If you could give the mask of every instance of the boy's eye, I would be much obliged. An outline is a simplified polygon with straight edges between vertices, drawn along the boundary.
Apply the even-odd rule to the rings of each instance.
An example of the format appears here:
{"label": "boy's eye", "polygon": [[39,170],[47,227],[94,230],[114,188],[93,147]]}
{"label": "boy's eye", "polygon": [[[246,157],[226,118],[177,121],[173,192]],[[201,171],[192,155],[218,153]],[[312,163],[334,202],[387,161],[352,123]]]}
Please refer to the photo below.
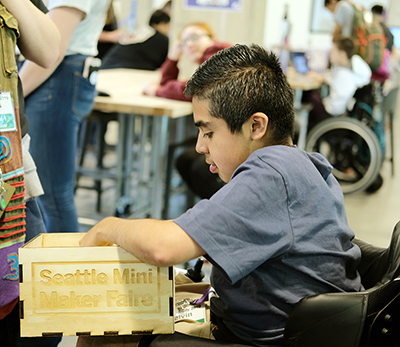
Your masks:
{"label": "boy's eye", "polygon": [[204,133],[203,137],[211,138],[212,136],[212,132],[207,132],[209,133]]}

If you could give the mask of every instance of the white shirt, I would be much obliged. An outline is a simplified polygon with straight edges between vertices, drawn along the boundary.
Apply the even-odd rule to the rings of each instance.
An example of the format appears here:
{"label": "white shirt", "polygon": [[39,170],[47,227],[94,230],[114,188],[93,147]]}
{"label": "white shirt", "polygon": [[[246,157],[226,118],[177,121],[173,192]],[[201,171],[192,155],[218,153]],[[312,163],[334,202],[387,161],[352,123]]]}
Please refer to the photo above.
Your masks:
{"label": "white shirt", "polygon": [[85,18],[80,22],[74,32],[65,55],[80,54],[93,56],[97,55],[97,43],[106,21],[107,13],[111,0],[49,0],[48,9],[50,10],[59,7],[72,7],[80,10],[86,14]]}
{"label": "white shirt", "polygon": [[332,115],[337,116],[343,114],[346,110],[348,104],[357,89],[369,83],[372,73],[368,64],[358,55],[354,55],[351,59],[351,68],[339,66],[332,67],[332,77],[331,82],[327,81],[329,85],[330,89],[329,95],[322,100],[326,111]]}

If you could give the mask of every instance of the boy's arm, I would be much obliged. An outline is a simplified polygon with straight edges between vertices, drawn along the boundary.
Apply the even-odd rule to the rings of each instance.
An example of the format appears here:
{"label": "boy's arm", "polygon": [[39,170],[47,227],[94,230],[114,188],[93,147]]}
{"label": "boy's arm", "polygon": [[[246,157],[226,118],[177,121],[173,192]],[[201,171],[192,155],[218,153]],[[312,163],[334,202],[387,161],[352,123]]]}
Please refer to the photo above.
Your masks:
{"label": "boy's arm", "polygon": [[49,12],[49,16],[53,20],[61,35],[61,42],[59,50],[59,56],[54,64],[47,68],[43,68],[29,60],[24,63],[20,71],[20,75],[23,87],[24,95],[25,97],[33,91],[49,78],[64,58],[67,49],[72,36],[76,28],[85,15],[83,12],[75,8],[66,7],[54,8]]}
{"label": "boy's arm", "polygon": [[28,0],[1,0],[1,2],[7,9],[17,20],[20,33],[20,37],[18,40],[18,46],[22,54],[28,59],[33,61],[43,67],[49,67],[55,62],[59,55],[60,34],[52,20],[42,12]]}
{"label": "boy's arm", "polygon": [[205,255],[205,251],[178,225],[171,220],[166,221],[164,220],[142,219],[136,220],[122,219],[114,217],[109,217],[102,220],[86,233],[80,242],[80,246],[103,246],[117,244],[135,256],[142,261],[155,266],[170,266],[183,263],[201,256]]}

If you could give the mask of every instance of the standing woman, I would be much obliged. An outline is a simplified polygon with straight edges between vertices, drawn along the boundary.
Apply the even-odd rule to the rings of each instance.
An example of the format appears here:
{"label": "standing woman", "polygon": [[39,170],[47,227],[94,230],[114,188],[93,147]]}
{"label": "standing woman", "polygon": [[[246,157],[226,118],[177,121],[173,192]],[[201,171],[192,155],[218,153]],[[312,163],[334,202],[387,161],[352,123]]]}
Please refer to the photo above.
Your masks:
{"label": "standing woman", "polygon": [[49,0],[48,8],[50,17],[59,29],[61,36],[60,55],[55,64],[48,68],[43,68],[28,60],[24,64],[20,70],[20,74],[26,99],[26,114],[30,123],[31,147],[31,153],[36,163],[45,194],[40,197],[40,203],[45,214],[47,231],[52,232],[69,232],[80,231],[74,197],[75,164],[78,127],[86,115],[91,111],[96,94],[95,85],[95,80],[83,76],[85,62],[88,57],[96,56],[98,39],[105,23],[111,0]]}

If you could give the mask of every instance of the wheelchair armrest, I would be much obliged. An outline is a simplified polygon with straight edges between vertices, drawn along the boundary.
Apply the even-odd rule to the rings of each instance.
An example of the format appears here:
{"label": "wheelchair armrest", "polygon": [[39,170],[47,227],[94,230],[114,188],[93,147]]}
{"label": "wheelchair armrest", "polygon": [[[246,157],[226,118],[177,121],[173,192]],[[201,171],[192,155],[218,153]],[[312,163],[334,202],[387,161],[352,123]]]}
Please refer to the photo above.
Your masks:
{"label": "wheelchair armrest", "polygon": [[306,347],[313,346],[335,347],[340,346],[358,346],[362,333],[365,321],[367,309],[367,295],[363,292],[356,293],[331,293],[312,296],[304,298],[297,304],[287,320],[284,333],[286,346]]}

